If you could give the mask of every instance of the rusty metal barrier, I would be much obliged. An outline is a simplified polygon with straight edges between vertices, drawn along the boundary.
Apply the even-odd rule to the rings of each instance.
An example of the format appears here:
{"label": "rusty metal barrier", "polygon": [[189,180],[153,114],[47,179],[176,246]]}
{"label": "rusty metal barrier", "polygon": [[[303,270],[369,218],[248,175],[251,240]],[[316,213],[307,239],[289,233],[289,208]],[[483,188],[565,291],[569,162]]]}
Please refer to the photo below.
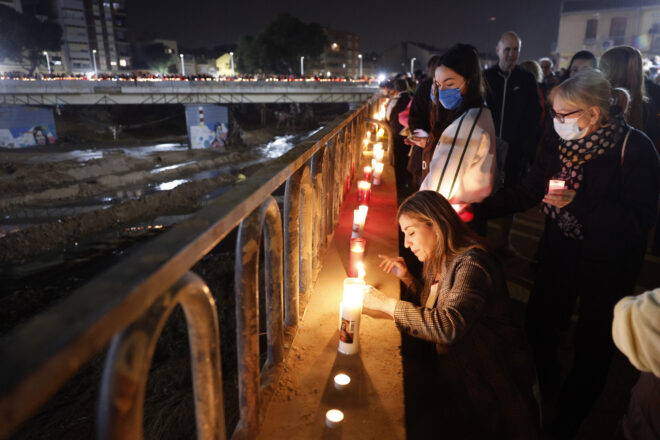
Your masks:
{"label": "rusty metal barrier", "polygon": [[[0,341],[0,439],[7,438],[43,405],[91,358],[109,347],[101,389],[98,416],[98,437],[104,439],[142,439],[142,422],[145,388],[152,355],[164,324],[175,306],[181,305],[186,316],[190,346],[198,439],[224,439],[225,434],[218,322],[213,299],[204,281],[188,271],[238,225],[235,276],[240,420],[232,435],[233,439],[254,438],[258,432],[277,382],[287,346],[295,333],[300,311],[300,298],[306,298],[320,269],[320,261],[336,226],[341,206],[359,163],[365,126],[377,107],[379,96],[374,96],[357,110],[347,114],[263,168],[182,223],[135,250],[132,254],[54,306],[13,330]],[[265,267],[267,342],[267,360],[262,370],[259,363],[259,254],[263,237]],[[284,220],[272,193],[285,183]]]}

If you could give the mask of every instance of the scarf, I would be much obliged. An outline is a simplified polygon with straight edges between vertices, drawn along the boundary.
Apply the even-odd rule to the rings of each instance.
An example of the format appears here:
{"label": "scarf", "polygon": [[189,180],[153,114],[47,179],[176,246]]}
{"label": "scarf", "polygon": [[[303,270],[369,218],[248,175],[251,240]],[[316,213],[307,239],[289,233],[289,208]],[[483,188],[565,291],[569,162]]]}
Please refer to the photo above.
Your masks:
{"label": "scarf", "polygon": [[[566,189],[580,190],[584,178],[583,171],[584,164],[593,159],[602,156],[607,151],[615,147],[623,135],[626,127],[626,123],[622,114],[618,114],[606,125],[600,128],[593,133],[580,139],[572,140],[561,140],[558,148],[561,165],[561,171],[559,175],[552,177],[552,179],[564,180]],[[566,210],[547,204],[543,204],[542,211],[556,222],[559,228],[566,237],[580,240],[584,240],[583,227],[575,217]]]}

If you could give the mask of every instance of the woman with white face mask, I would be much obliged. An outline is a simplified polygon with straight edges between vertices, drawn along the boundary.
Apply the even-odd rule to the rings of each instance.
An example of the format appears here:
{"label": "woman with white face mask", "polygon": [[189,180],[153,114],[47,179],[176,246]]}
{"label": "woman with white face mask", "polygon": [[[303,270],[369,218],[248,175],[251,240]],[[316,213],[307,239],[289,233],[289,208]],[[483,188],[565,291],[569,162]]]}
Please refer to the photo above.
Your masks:
{"label": "woman with white face mask", "polygon": [[[539,246],[537,278],[531,291],[526,316],[526,328],[533,351],[542,395],[548,402],[557,399],[557,416],[554,426],[559,438],[572,438],[598,397],[606,381],[613,350],[610,333],[613,306],[621,297],[632,294],[643,260],[648,232],[655,222],[660,187],[658,155],[647,136],[627,124],[623,116],[628,103],[628,93],[622,89],[613,89],[600,71],[588,70],[579,73],[554,88],[550,96],[554,127],[558,137],[551,137],[543,144],[532,169],[516,187],[504,189],[472,208],[476,218],[492,218],[526,210],[539,204],[546,215],[545,230]],[[559,332],[567,328],[578,296],[580,298],[574,362],[563,384],[557,354]]]}

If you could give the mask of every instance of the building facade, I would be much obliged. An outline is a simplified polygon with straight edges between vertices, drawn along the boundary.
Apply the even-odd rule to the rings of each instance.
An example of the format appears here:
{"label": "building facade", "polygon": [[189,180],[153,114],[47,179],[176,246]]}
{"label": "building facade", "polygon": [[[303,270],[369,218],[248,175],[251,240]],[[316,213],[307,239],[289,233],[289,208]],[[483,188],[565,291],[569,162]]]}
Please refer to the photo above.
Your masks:
{"label": "building facade", "polygon": [[0,5],[2,5],[10,7],[15,10],[19,12],[22,12],[21,0],[0,0]]}
{"label": "building facade", "polygon": [[428,61],[434,55],[439,55],[446,51],[423,43],[407,41],[397,44],[382,53],[377,64],[379,72],[387,77],[398,73],[407,72],[413,73],[416,70],[420,69],[426,73]]}
{"label": "building facade", "polygon": [[359,37],[355,34],[324,28],[328,41],[320,60],[320,64],[310,66],[310,69],[317,75],[321,76],[344,77],[349,76],[354,78],[359,76],[360,60],[358,56],[360,53],[360,46]]}
{"label": "building facade", "polygon": [[623,2],[612,0],[595,1],[591,0],[573,1],[563,1],[561,12],[556,52],[556,61],[559,67],[567,67],[573,54],[581,50],[589,50],[598,57],[609,48],[620,45],[628,45],[638,48],[644,56],[660,55],[660,0],[634,0]]}

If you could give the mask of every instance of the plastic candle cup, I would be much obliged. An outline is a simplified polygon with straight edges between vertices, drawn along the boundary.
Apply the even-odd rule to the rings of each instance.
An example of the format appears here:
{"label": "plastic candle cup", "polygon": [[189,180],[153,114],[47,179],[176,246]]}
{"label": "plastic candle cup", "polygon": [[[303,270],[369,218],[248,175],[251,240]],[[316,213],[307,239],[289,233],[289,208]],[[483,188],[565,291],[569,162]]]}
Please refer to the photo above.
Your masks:
{"label": "plastic candle cup", "polygon": [[381,177],[383,170],[383,163],[379,162],[380,163],[377,163],[374,169],[373,176],[373,184],[375,185],[379,185],[381,181]]}
{"label": "plastic candle cup", "polygon": [[358,187],[358,203],[366,205],[368,204],[370,199],[371,185],[368,181],[360,180],[357,185]]}
{"label": "plastic candle cup", "polygon": [[565,187],[565,181],[561,180],[550,180],[549,183],[549,192],[560,189],[564,189]]}
{"label": "plastic candle cup", "polygon": [[352,233],[352,238],[359,237],[363,234],[364,226],[366,219],[366,211],[358,208],[354,210],[354,217]]}
{"label": "plastic candle cup", "polygon": [[371,166],[368,165],[364,167],[363,172],[364,172],[363,179],[364,180],[368,182],[371,181],[372,174],[373,170]]}
{"label": "plastic candle cup", "polygon": [[[381,148],[376,149],[375,147],[374,149],[373,154],[374,160],[375,158],[377,162],[382,162],[384,157],[384,151],[381,146]],[[376,144],[379,145],[381,144]]]}
{"label": "plastic candle cup", "polygon": [[363,262],[366,245],[366,239],[359,237],[351,238],[350,245],[350,251],[349,266],[348,273],[349,277],[357,277],[357,262]]}
{"label": "plastic candle cup", "polygon": [[336,409],[332,409],[326,412],[326,425],[330,428],[334,428],[338,426],[342,421],[344,419],[344,415],[342,411]]}
{"label": "plastic candle cup", "polygon": [[357,278],[346,278],[344,281],[343,300],[340,306],[340,330],[338,351],[348,355],[357,353],[359,350],[359,331],[365,282]]}
{"label": "plastic candle cup", "polygon": [[358,278],[359,279],[364,281],[364,280],[366,276],[366,271],[364,267],[364,263],[363,262],[359,262],[355,265],[357,266]]}
{"label": "plastic candle cup", "polygon": [[334,385],[336,389],[341,390],[345,388],[349,385],[351,380],[349,376],[345,374],[341,373],[334,376]]}

